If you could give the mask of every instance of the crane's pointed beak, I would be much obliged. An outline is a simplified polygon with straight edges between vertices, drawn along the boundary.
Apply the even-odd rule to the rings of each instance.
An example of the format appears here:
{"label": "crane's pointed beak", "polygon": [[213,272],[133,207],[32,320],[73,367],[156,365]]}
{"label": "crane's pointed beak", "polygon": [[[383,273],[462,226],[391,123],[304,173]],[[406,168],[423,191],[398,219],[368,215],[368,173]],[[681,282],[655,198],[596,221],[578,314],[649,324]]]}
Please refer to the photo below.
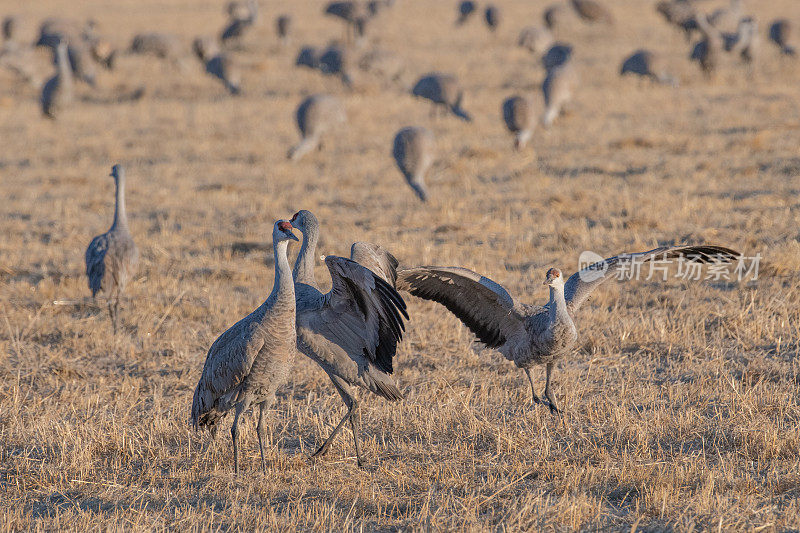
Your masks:
{"label": "crane's pointed beak", "polygon": [[299,242],[299,238],[291,231],[286,231],[285,234],[293,240]]}

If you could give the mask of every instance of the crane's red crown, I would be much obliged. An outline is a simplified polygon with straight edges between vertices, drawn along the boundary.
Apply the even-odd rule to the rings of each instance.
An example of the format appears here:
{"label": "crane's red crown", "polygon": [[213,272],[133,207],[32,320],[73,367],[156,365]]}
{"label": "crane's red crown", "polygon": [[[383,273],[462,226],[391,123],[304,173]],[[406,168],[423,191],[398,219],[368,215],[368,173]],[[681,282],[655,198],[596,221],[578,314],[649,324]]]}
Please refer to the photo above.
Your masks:
{"label": "crane's red crown", "polygon": [[278,228],[284,231],[291,231],[293,228],[292,224],[288,221],[282,221],[278,223]]}
{"label": "crane's red crown", "polygon": [[557,278],[561,276],[561,271],[557,268],[551,268],[546,272],[546,277],[549,279],[553,278]]}

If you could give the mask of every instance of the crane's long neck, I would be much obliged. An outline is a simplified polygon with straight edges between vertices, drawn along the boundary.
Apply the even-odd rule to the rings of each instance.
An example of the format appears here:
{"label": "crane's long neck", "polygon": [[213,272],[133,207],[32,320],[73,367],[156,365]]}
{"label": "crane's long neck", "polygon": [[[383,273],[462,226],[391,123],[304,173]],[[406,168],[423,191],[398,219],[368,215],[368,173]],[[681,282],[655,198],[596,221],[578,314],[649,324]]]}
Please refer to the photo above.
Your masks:
{"label": "crane's long neck", "polygon": [[267,301],[290,301],[294,304],[294,285],[291,268],[288,261],[287,252],[289,242],[284,240],[274,244],[274,253],[275,275],[273,289]]}
{"label": "crane's long neck", "polygon": [[257,4],[255,0],[251,0],[248,4],[249,15],[247,22],[250,24],[255,24],[258,20],[259,13]]}
{"label": "crane's long neck", "polygon": [[316,282],[314,272],[315,252],[318,240],[318,226],[315,224],[309,224],[303,230],[304,239],[293,269],[293,275],[294,281],[316,286]]}
{"label": "crane's long neck", "polygon": [[66,85],[71,85],[72,81],[72,71],[67,52],[67,46],[61,42],[56,49],[56,59],[60,82]]}
{"label": "crane's long neck", "polygon": [[113,222],[112,229],[121,229],[128,230],[128,222],[126,213],[125,192],[125,179],[124,174],[120,174],[116,179],[116,196],[114,220]]}
{"label": "crane's long neck", "polygon": [[563,283],[559,283],[550,287],[549,323],[553,324],[558,322],[571,320],[568,313],[565,299]]}

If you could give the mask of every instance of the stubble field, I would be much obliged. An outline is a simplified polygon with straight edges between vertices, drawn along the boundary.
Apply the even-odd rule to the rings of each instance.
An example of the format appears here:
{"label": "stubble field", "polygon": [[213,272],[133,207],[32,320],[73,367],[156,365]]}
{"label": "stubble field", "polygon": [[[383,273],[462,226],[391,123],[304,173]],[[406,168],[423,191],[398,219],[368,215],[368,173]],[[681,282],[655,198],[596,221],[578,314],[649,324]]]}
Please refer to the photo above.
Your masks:
{"label": "stubble field", "polygon": [[[513,45],[522,26],[538,23],[545,1],[497,0],[506,17],[493,38],[477,18],[456,31],[454,1],[401,0],[376,22],[371,37],[406,60],[405,87],[432,69],[459,75],[474,123],[431,116],[428,104],[362,73],[349,93],[338,80],[292,66],[301,44],[323,45],[343,34],[339,22],[322,16],[323,1],[263,2],[259,28],[237,55],[246,66],[242,96],[233,99],[191,59],[185,72],[155,60],[123,56],[116,72],[101,71],[96,92],[79,85],[79,101],[54,122],[40,117],[36,91],[3,72],[0,81],[0,528],[11,530],[99,529],[440,530],[787,530],[800,525],[800,366],[798,359],[800,236],[800,63],[782,58],[766,40],[754,74],[727,58],[716,79],[706,80],[686,58],[690,46],[642,0],[607,0],[618,20],[614,30],[572,22],[557,37],[574,45],[582,83],[568,112],[548,131],[537,130],[530,150],[516,154],[500,117],[500,102],[514,93],[532,93],[541,106],[542,69],[530,54]],[[473,343],[471,333],[442,307],[406,295],[411,319],[395,360],[395,378],[407,399],[393,404],[361,390],[364,469],[356,467],[351,435],[345,430],[325,458],[308,461],[345,409],[324,373],[301,355],[271,414],[266,475],[261,474],[253,418],[247,417],[243,434],[243,476],[235,479],[227,424],[216,440],[192,432],[187,421],[191,399],[208,347],[220,333],[263,301],[272,286],[271,223],[304,208],[315,212],[322,224],[321,254],[346,255],[356,239],[382,244],[405,264],[465,265],[501,283],[523,302],[545,302],[544,272],[553,265],[572,273],[584,249],[606,256],[673,243],[716,243],[763,257],[758,280],[745,283],[669,280],[607,284],[579,311],[579,348],[555,373],[554,388],[565,412],[562,419],[531,403],[525,374],[495,352]],[[177,32],[187,44],[198,34],[216,34],[225,22],[222,1],[44,0],[23,3],[2,1],[0,14],[23,13],[31,41],[41,19],[52,14],[95,19],[115,45],[126,46],[137,31]],[[130,226],[141,253],[140,269],[124,304],[121,333],[113,337],[104,306],[91,304],[82,257],[90,238],[108,229],[113,213],[113,182],[107,173],[115,162],[127,167]],[[293,165],[284,154],[298,140],[293,111],[304,96],[319,92],[337,93],[345,102],[349,123],[320,150]],[[428,180],[431,200],[424,206],[411,194],[391,160],[391,141],[398,128],[424,124],[437,134],[438,160]],[[622,58],[642,46],[667,54],[682,85],[675,89],[617,77]],[[748,3],[764,28],[780,14],[800,20],[794,0]],[[280,12],[293,14],[295,33],[288,50],[278,50],[271,22]],[[113,104],[113,95],[144,85],[147,93],[140,102]],[[46,53],[41,52],[42,72],[50,72]],[[321,261],[316,278],[330,279]]]}

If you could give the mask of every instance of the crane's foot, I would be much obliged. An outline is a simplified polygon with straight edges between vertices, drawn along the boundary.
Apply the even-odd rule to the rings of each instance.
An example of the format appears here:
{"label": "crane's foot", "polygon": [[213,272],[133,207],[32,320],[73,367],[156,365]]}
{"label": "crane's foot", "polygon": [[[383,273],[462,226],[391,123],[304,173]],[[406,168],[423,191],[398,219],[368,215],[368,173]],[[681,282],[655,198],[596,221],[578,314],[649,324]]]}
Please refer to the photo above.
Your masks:
{"label": "crane's foot", "polygon": [[309,460],[316,459],[323,456],[328,452],[329,448],[329,446],[327,442],[321,446],[318,450],[311,455],[309,456]]}
{"label": "crane's foot", "polygon": [[552,415],[562,415],[562,410],[558,406],[555,401],[552,395],[549,391],[545,391],[545,397],[547,401],[546,404],[549,408]]}

